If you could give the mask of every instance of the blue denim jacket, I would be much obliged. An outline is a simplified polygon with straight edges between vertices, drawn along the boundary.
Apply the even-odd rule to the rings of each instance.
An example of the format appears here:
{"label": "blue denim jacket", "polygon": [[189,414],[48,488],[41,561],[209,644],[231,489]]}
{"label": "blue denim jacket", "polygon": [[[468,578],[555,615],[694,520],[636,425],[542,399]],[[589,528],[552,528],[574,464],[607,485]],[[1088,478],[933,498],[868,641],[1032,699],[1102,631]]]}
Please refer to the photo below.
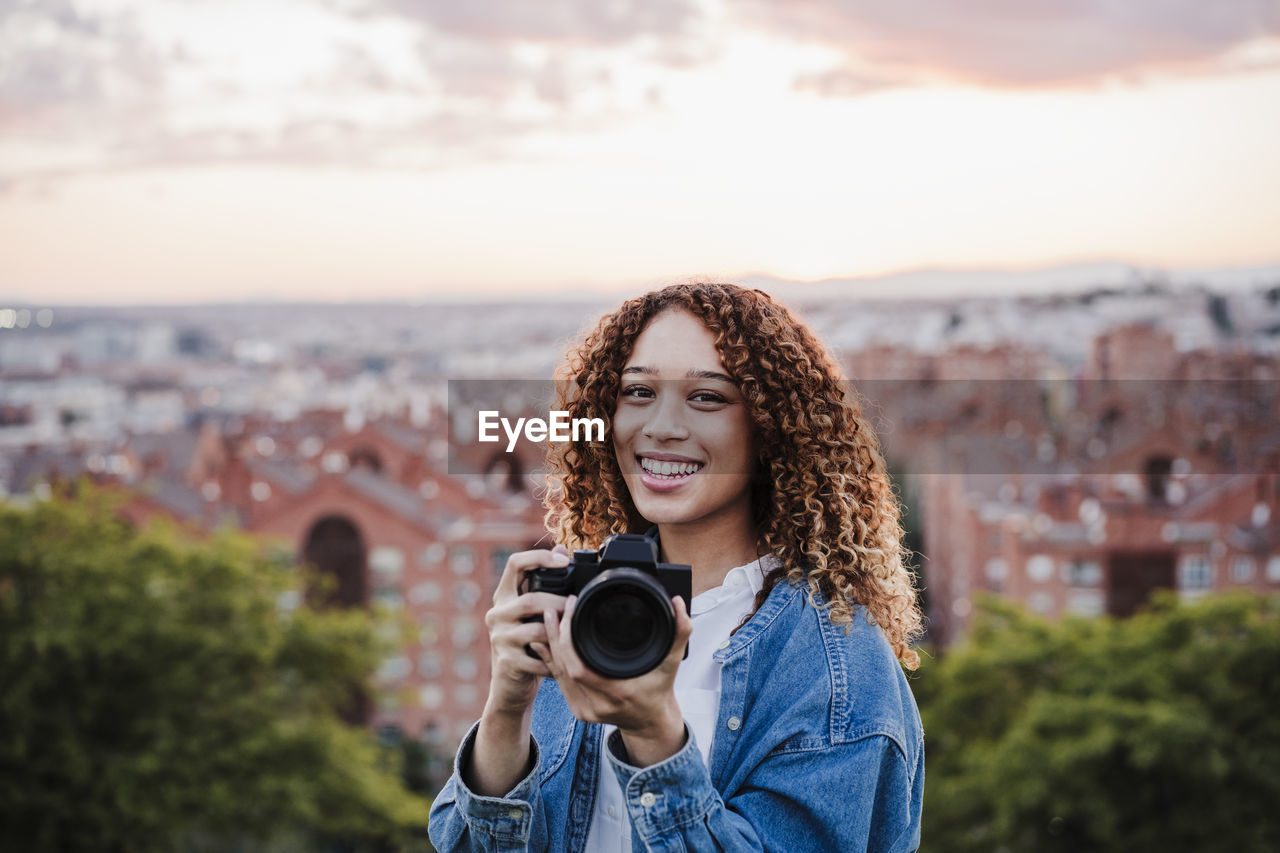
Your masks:
{"label": "blue denim jacket", "polygon": [[[676,755],[644,769],[628,765],[616,733],[604,753],[624,790],[632,826],[632,850],[915,851],[919,845],[924,772],[923,735],[918,712],[906,679],[882,632],[858,608],[848,634],[807,601],[808,585],[781,582],[749,622],[715,654],[721,662],[721,698],[708,769],[691,737]],[[575,721],[554,680],[544,678],[533,707],[533,769],[504,798],[487,797],[470,792],[457,770],[469,757],[477,730],[473,726],[458,751],[453,774],[432,805],[428,835],[439,850],[581,850],[586,840],[596,788],[602,726]]]}

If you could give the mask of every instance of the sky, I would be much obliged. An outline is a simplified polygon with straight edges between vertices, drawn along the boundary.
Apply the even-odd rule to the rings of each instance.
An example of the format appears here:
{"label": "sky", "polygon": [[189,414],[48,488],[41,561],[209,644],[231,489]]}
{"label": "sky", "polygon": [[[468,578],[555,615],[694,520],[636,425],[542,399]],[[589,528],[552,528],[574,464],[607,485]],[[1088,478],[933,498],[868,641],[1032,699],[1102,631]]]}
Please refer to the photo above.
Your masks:
{"label": "sky", "polygon": [[0,0],[0,301],[30,304],[480,298],[635,291],[682,278],[859,279],[917,270],[1036,270],[1067,264],[1119,263],[1166,270],[1269,266],[1280,259],[1280,0],[430,0]]}

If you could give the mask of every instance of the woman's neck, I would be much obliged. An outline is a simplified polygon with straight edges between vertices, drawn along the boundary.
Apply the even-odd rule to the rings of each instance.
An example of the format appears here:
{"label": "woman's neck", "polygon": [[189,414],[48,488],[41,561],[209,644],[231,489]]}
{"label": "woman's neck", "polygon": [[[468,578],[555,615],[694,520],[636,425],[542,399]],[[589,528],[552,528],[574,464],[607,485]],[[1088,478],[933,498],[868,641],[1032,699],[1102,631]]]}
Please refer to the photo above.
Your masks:
{"label": "woman's neck", "polygon": [[721,585],[726,575],[731,569],[752,562],[758,555],[754,529],[747,520],[729,518],[720,523],[701,521],[695,525],[658,525],[663,561],[692,566],[692,592],[694,596]]}

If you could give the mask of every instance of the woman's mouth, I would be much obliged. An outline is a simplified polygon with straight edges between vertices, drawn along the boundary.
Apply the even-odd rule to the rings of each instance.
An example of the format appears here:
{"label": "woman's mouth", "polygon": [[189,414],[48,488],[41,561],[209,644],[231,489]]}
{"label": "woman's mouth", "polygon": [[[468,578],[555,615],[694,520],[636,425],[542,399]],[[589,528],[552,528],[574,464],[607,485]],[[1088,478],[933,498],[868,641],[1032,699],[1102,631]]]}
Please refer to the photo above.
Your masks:
{"label": "woman's mouth", "polygon": [[703,463],[690,461],[677,461],[659,460],[637,455],[637,460],[642,472],[642,479],[648,486],[657,488],[661,490],[677,486],[688,480],[703,467]]}

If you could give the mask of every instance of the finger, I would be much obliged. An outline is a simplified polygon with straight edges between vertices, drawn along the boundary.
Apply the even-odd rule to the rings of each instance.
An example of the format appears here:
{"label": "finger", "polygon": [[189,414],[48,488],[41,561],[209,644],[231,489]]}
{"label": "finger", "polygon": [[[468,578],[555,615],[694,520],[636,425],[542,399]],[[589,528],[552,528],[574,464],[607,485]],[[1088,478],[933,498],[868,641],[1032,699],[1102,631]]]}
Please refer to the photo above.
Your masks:
{"label": "finger", "polygon": [[548,607],[543,610],[543,623],[546,634],[547,644],[554,650],[559,644],[559,640],[561,632],[561,619],[560,615],[555,608]]}
{"label": "finger", "polygon": [[494,595],[495,602],[504,597],[517,595],[519,581],[525,572],[531,569],[542,567],[563,567],[569,563],[569,554],[543,549],[536,549],[512,554],[508,559]]}
{"label": "finger", "polygon": [[[504,654],[500,657],[500,664],[505,670],[534,675],[541,677],[554,677],[551,672],[545,660],[540,657],[530,657],[524,650],[523,646],[517,651]],[[533,648],[542,644],[532,644]]]}
{"label": "finger", "polygon": [[534,642],[529,645],[530,650],[537,656],[537,660],[529,659],[538,665],[546,677],[558,678],[553,665],[554,660],[547,646],[544,642]]}
{"label": "finger", "polygon": [[495,647],[500,646],[515,646],[521,648],[534,642],[546,642],[547,638],[544,622],[515,622],[504,626],[491,636],[491,641]]}
{"label": "finger", "polygon": [[518,621],[523,617],[542,614],[546,609],[552,609],[559,613],[564,607],[565,597],[547,592],[530,592],[521,594],[493,608],[498,619],[508,621]]}
{"label": "finger", "polygon": [[558,544],[552,549],[553,553],[558,553],[563,554],[566,556],[571,556],[571,552],[564,544]]}
{"label": "finger", "polygon": [[667,657],[668,661],[674,660],[678,662],[683,659],[685,650],[693,629],[693,622],[687,611],[687,606],[682,596],[676,595],[672,601],[675,613],[676,633],[672,647]]}
{"label": "finger", "polygon": [[557,655],[560,633],[559,616],[553,611],[549,610],[544,613],[543,622],[545,629],[545,641],[530,645],[546,664],[552,676],[560,682],[565,674],[562,659]]}
{"label": "finger", "polygon": [[589,678],[588,671],[578,655],[573,645],[572,630],[572,621],[578,600],[576,595],[570,595],[565,603],[564,611],[559,620],[554,638],[549,634],[549,640],[558,663],[563,666],[563,670],[572,678],[579,680]]}

